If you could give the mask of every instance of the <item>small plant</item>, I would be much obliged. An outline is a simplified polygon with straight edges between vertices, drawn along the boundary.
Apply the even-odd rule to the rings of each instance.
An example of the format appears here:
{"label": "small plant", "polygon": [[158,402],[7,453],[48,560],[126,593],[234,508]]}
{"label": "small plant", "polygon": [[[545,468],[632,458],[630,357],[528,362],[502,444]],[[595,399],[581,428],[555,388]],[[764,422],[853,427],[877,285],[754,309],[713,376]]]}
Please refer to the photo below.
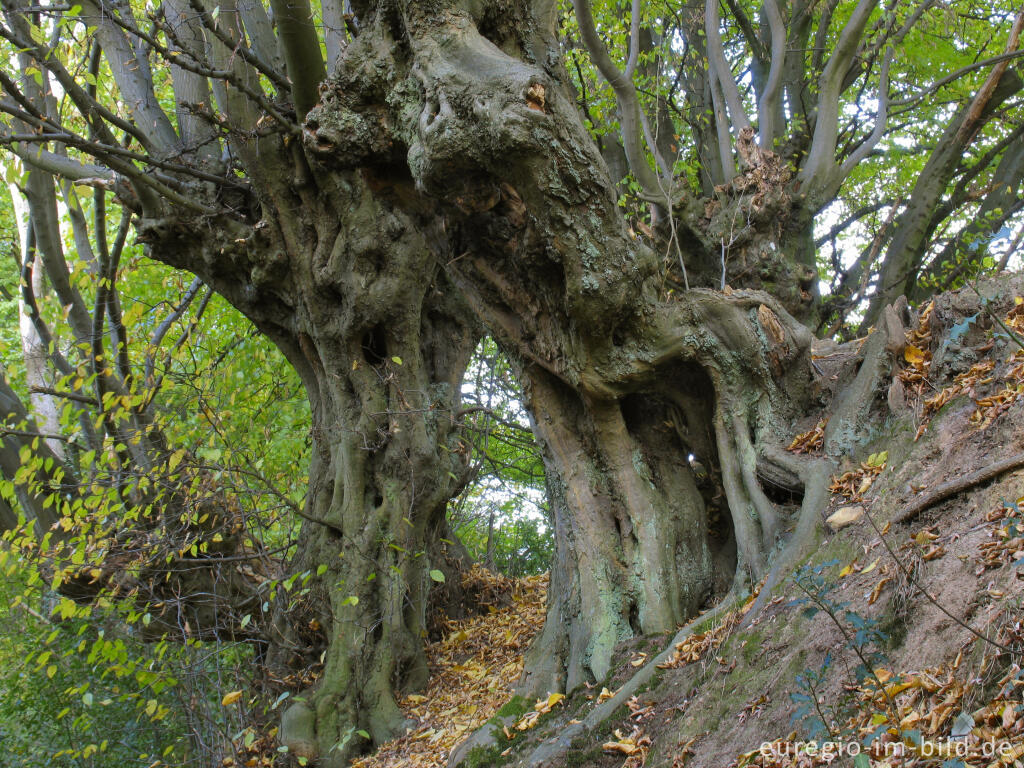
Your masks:
{"label": "small plant", "polygon": [[877,703],[879,692],[884,710],[875,716],[877,728],[862,740],[865,747],[869,746],[894,724],[900,721],[889,692],[899,682],[886,670],[892,665],[883,650],[889,638],[875,619],[863,616],[849,607],[849,603],[834,600],[830,595],[836,584],[826,579],[825,571],[838,564],[838,560],[831,560],[813,567],[803,566],[793,575],[793,582],[805,596],[795,600],[793,604],[803,606],[803,613],[810,618],[823,611],[838,629],[843,639],[843,649],[852,653],[858,660],[857,666],[850,672],[851,678],[843,688],[845,694],[826,704],[821,694],[829,672],[838,659],[829,651],[818,669],[808,669],[795,677],[800,690],[790,695],[798,706],[792,720],[801,723],[812,740],[852,741],[857,739],[858,733],[847,724],[855,721],[853,716],[864,703],[863,692],[868,691],[868,704]]}

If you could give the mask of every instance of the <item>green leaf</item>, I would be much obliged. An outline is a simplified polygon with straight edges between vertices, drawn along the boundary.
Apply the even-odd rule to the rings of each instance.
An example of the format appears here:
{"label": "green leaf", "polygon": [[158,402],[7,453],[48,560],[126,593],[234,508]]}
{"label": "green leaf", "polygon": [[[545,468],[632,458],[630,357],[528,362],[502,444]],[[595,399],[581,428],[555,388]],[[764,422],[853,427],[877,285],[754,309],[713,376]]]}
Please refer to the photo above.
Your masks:
{"label": "green leaf", "polygon": [[440,583],[444,583],[446,579],[444,573],[441,571],[436,569],[432,569],[429,573],[430,578],[436,582]]}

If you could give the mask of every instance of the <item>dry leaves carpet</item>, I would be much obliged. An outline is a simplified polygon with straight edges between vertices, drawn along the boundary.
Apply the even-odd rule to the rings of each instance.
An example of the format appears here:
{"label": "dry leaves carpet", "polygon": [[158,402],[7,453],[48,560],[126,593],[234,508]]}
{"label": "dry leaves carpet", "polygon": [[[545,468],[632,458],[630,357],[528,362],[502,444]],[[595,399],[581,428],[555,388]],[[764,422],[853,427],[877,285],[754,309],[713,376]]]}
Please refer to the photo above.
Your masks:
{"label": "dry leaves carpet", "polygon": [[450,751],[496,713],[513,695],[513,687],[523,670],[523,655],[534,635],[543,626],[547,575],[541,575],[512,581],[475,565],[463,579],[500,581],[493,591],[510,594],[508,604],[490,605],[487,613],[459,621],[447,621],[444,639],[428,646],[427,652],[432,674],[427,689],[421,694],[408,695],[399,702],[406,716],[417,723],[406,735],[383,745],[372,755],[352,763],[352,768],[440,768],[446,765]]}

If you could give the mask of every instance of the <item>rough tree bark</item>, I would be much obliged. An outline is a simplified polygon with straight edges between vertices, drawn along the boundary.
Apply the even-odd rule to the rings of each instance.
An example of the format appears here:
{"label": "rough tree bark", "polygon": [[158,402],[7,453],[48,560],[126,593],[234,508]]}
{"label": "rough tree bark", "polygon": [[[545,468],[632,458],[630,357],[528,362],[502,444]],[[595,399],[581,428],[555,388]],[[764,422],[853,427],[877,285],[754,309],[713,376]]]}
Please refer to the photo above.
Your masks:
{"label": "rough tree bark", "polygon": [[[455,419],[463,374],[479,337],[478,326],[440,269],[429,239],[441,225],[400,204],[403,186],[371,172],[353,173],[312,168],[300,207],[288,182],[277,200],[265,202],[263,222],[245,236],[186,230],[141,230],[159,259],[184,262],[223,291],[280,347],[303,380],[311,406],[313,447],[299,553],[291,570],[317,572],[305,611],[283,606],[270,642],[269,663],[278,668],[303,667],[323,657],[323,671],[316,688],[301,695],[285,717],[282,738],[295,754],[339,766],[366,741],[355,732],[365,729],[378,744],[398,732],[404,722],[393,693],[423,687],[428,673],[424,652],[427,596],[431,569],[457,577],[450,562],[461,554],[447,545],[446,504],[466,480],[468,450]],[[255,280],[237,281],[230,253],[258,254],[267,268]],[[297,614],[322,626],[325,637],[310,639],[309,627],[291,621]]]}
{"label": "rough tree bark", "polygon": [[[557,56],[553,8],[501,14],[456,2],[409,8],[400,16],[370,12],[307,120],[306,148],[326,166],[377,173],[384,162],[406,210],[430,210],[438,225],[429,244],[471,306],[518,363],[528,408],[545,448],[555,516],[557,548],[547,625],[530,656],[523,692],[573,688],[607,675],[614,645],[630,636],[669,630],[699,610],[718,584],[740,588],[758,580],[787,522],[763,492],[755,471],[760,446],[774,443],[807,394],[809,334],[776,300],[760,292],[692,290],[675,302],[658,299],[658,256],[630,236],[615,206],[614,188],[599,154],[584,129]],[[687,459],[695,452],[721,475],[730,523],[712,532],[700,487]]]}
{"label": "rough tree bark", "polygon": [[[321,681],[286,713],[280,737],[296,753],[338,767],[363,746],[358,730],[384,741],[402,725],[393,692],[424,681],[422,638],[429,571],[441,565],[445,503],[463,481],[465,453],[453,415],[465,363],[484,325],[515,362],[546,457],[558,544],[547,624],[530,656],[523,693],[575,687],[606,676],[615,644],[634,635],[671,629],[718,592],[744,589],[764,576],[773,552],[793,521],[765,492],[760,472],[797,490],[810,474],[800,459],[780,458],[777,446],[810,395],[809,333],[797,319],[813,318],[817,283],[810,224],[856,163],[874,149],[886,128],[890,51],[913,24],[868,27],[878,0],[858,0],[836,30],[833,3],[794,2],[786,29],[783,3],[765,2],[758,25],[740,24],[755,59],[753,101],[743,99],[721,40],[720,7],[712,0],[687,8],[689,110],[704,174],[689,197],[673,187],[632,81],[643,39],[638,2],[632,4],[629,55],[621,72],[592,26],[587,0],[574,0],[584,46],[617,97],[625,158],[654,212],[656,253],[625,226],[605,163],[585,129],[562,65],[554,0],[322,1],[330,60],[327,79],[309,1],[273,2],[273,24],[261,4],[170,0],[144,25],[121,0],[86,0],[81,18],[95,30],[95,59],[105,56],[127,119],[81,87],[30,25],[36,9],[21,0],[4,0],[3,36],[66,94],[90,136],[47,111],[45,89],[4,76],[2,109],[16,121],[0,138],[29,165],[117,196],[138,218],[138,233],[155,257],[201,276],[275,341],[302,376],[312,408],[314,453],[297,569],[318,572],[307,600],[323,638],[281,619],[271,640],[270,663],[286,666],[325,656]],[[868,76],[881,61],[875,127],[867,134],[842,122],[841,94]],[[692,289],[668,299],[661,289],[666,256],[687,266]],[[151,60],[171,68],[176,121],[158,97]],[[757,107],[758,128],[744,109]],[[694,454],[709,471],[692,470]]]}
{"label": "rough tree bark", "polygon": [[[24,133],[60,122],[45,98],[50,82],[58,80],[84,115],[103,165],[86,164],[58,149],[26,153],[36,172],[94,185],[101,203],[109,189],[137,217],[136,231],[152,257],[193,272],[231,301],[280,347],[303,380],[313,414],[313,450],[301,545],[291,571],[312,573],[300,605],[276,605],[277,622],[266,634],[268,664],[280,669],[323,660],[319,683],[300,697],[285,719],[284,737],[296,753],[341,766],[352,752],[365,748],[364,729],[376,743],[391,737],[403,724],[393,693],[424,684],[427,592],[435,569],[449,576],[446,593],[457,599],[459,547],[446,544],[445,503],[465,483],[468,452],[455,418],[462,376],[481,329],[441,270],[429,241],[442,236],[443,221],[405,197],[408,187],[387,170],[389,148],[370,145],[379,169],[341,170],[309,167],[294,114],[267,98],[257,80],[262,72],[279,94],[288,92],[300,117],[315,100],[323,71],[307,2],[274,7],[291,81],[272,69],[276,47],[262,6],[210,6],[169,1],[161,12],[158,36],[143,28],[126,4],[88,1],[82,14],[96,30],[92,62],[105,55],[121,99],[131,109],[131,123],[97,103],[95,90],[78,87],[48,46],[32,38],[30,15],[14,0],[4,5],[3,35],[21,50],[24,61],[46,70],[42,82],[4,78],[3,87],[17,102],[4,101]],[[173,124],[157,99],[149,53],[163,56],[173,78],[177,121]],[[114,129],[127,132],[160,171],[142,171],[120,158]],[[74,297],[60,298],[73,311],[77,336],[95,340],[89,314]],[[14,477],[19,440],[5,434],[3,470]],[[40,243],[44,261],[58,250]],[[2,416],[21,420],[22,414],[6,409]],[[35,500],[28,494],[21,502],[28,510]],[[42,513],[38,519],[48,527],[54,520]]]}

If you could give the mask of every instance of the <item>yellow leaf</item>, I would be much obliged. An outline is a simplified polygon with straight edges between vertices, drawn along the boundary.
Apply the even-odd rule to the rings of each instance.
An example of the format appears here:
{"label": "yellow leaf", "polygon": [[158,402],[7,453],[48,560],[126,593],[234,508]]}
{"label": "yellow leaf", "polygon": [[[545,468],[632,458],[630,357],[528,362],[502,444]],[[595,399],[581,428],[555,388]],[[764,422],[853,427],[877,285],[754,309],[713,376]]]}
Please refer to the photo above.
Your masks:
{"label": "yellow leaf", "polygon": [[868,604],[872,605],[876,602],[882,591],[888,583],[892,581],[891,577],[884,577],[876,584],[869,597]]}
{"label": "yellow leaf", "polygon": [[564,694],[555,692],[550,694],[547,700],[547,706],[549,709],[555,706],[560,701],[565,698]]}
{"label": "yellow leaf", "polygon": [[919,685],[919,681],[911,680],[913,681],[890,685],[886,689],[886,693],[889,697],[893,697],[904,691]]}
{"label": "yellow leaf", "polygon": [[232,704],[240,699],[242,695],[242,690],[230,692],[223,697],[222,702],[222,706],[228,706]]}
{"label": "yellow leaf", "polygon": [[854,566],[857,561],[854,561],[842,569],[838,575],[839,578],[843,578],[849,575],[853,572]]}
{"label": "yellow leaf", "polygon": [[880,559],[880,555],[870,564],[861,571],[862,574],[870,573],[877,565]]}
{"label": "yellow leaf", "polygon": [[906,361],[912,365],[917,366],[924,362],[925,358],[925,354],[921,349],[909,343],[904,350],[904,357]]}
{"label": "yellow leaf", "polygon": [[874,467],[884,467],[888,458],[888,451],[883,451],[876,454],[872,454],[868,461],[869,464]]}

